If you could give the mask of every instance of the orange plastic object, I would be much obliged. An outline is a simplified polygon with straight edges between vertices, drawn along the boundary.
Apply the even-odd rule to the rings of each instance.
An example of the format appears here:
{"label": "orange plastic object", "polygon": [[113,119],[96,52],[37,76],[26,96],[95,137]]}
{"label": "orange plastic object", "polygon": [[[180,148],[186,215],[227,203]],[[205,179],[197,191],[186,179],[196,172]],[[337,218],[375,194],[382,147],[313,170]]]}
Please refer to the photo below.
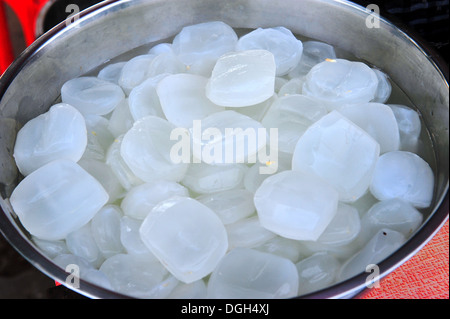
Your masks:
{"label": "orange plastic object", "polygon": [[380,281],[379,287],[375,287],[367,289],[357,298],[362,299],[449,299],[449,224],[448,220],[435,236],[414,256],[400,267]]}
{"label": "orange plastic object", "polygon": [[2,74],[6,68],[10,65],[14,58],[13,56],[13,52],[9,36],[8,23],[7,25],[5,10],[4,5],[0,0],[0,74]]}
{"label": "orange plastic object", "polygon": [[13,10],[21,24],[25,40],[27,46],[34,42],[36,31],[36,21],[42,8],[49,0],[0,0],[0,70],[0,74],[4,72],[14,59],[13,55],[12,48],[5,11],[5,5],[8,5]]}

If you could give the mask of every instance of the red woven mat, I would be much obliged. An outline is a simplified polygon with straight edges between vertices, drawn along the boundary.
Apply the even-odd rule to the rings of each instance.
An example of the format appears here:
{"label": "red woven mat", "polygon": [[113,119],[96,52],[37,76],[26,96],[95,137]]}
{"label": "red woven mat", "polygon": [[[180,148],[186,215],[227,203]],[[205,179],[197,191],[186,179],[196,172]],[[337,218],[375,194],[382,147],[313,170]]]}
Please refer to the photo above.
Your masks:
{"label": "red woven mat", "polygon": [[422,250],[396,270],[381,280],[380,287],[376,288],[368,289],[358,298],[361,299],[449,299],[449,224],[448,220],[445,224],[435,236]]}

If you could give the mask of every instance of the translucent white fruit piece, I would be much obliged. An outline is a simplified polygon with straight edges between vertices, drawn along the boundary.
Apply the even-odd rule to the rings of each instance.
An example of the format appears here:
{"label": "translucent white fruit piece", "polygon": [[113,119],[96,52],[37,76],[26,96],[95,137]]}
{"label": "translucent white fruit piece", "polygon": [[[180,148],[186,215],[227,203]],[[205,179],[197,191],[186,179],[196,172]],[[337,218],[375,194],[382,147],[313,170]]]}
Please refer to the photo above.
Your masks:
{"label": "translucent white fruit piece", "polygon": [[229,110],[215,113],[204,118],[201,122],[196,123],[191,130],[194,164],[196,159],[201,159],[202,162],[210,164],[223,164],[244,163],[246,162],[255,163],[259,151],[265,147],[267,143],[267,132],[260,123],[247,116],[241,114],[237,112]]}
{"label": "translucent white fruit piece", "polygon": [[[264,180],[273,174],[281,172],[287,170],[291,170],[291,162],[292,154],[277,152],[278,159],[272,159],[268,162],[264,163],[257,163],[250,167],[247,171],[244,177],[244,187],[251,192],[255,193]],[[274,167],[272,174],[265,174],[262,169],[266,169],[268,167]]]}
{"label": "translucent white fruit piece", "polygon": [[433,197],[434,183],[434,174],[428,163],[414,153],[401,151],[387,152],[380,157],[375,168],[370,188],[371,193],[379,200],[383,200],[395,198],[400,198],[418,208],[425,208],[430,206]]}
{"label": "translucent white fruit piece", "polygon": [[150,78],[149,71],[151,63],[156,56],[152,54],[148,54],[146,55],[141,55],[133,58],[126,63],[123,67],[119,80],[119,84],[127,95],[131,94],[132,89],[142,83],[147,79]]}
{"label": "translucent white fruit piece", "polygon": [[327,109],[322,105],[324,104],[313,98],[296,94],[278,98],[273,104],[262,121],[262,124],[267,128],[278,128],[278,147],[280,151],[292,154],[300,137],[306,130],[309,126],[327,114]]}
{"label": "translucent white fruit piece", "polygon": [[400,137],[399,130],[395,116],[390,107],[384,104],[378,103],[369,103],[365,104],[360,104],[346,105],[339,108],[339,112],[351,121],[367,132],[370,135],[380,144],[380,154],[386,153],[386,152],[399,150],[400,144]]}
{"label": "translucent white fruit piece", "polygon": [[218,105],[232,107],[241,107],[253,105],[263,102],[273,96],[274,92],[276,66],[273,54],[265,50],[247,50],[249,51],[232,52],[225,54],[219,58],[212,72],[212,74],[206,88],[206,96],[214,103]]}
{"label": "translucent white fruit piece", "polygon": [[336,258],[329,254],[324,252],[320,252],[300,261],[295,265],[299,274],[299,285],[298,294],[299,296],[314,292],[330,286],[335,282],[340,267],[340,263]]}
{"label": "translucent white fruit piece", "polygon": [[100,269],[109,279],[113,288],[120,293],[137,298],[156,298],[154,299],[166,298],[179,282],[170,275],[164,267],[158,262],[140,255],[117,254],[107,259],[102,265]]}
{"label": "translucent white fruit piece", "polygon": [[129,106],[128,99],[124,99],[115,109],[112,114],[109,120],[108,128],[113,136],[117,137],[121,135],[126,133],[132,126],[134,122],[134,119],[131,114]]}
{"label": "translucent white fruit piece", "polygon": [[31,120],[18,132],[14,148],[14,158],[18,167],[20,172],[25,176],[42,166],[54,160],[63,159],[71,160],[75,162],[79,160],[85,151],[87,144],[87,134],[85,121],[81,113],[71,106],[67,104],[57,104],[51,107],[49,111]]}
{"label": "translucent white fruit piece", "polygon": [[168,121],[179,127],[189,128],[193,126],[193,120],[201,120],[207,116],[217,112],[224,111],[225,109],[212,103],[205,95],[205,90],[208,79],[199,75],[187,74],[176,74],[165,77],[158,85],[157,91],[164,114]]}
{"label": "translucent white fruit piece", "polygon": [[161,108],[160,100],[157,93],[156,89],[159,82],[170,74],[165,73],[149,78],[139,85],[132,90],[129,96],[129,106],[130,112],[135,121],[136,121],[147,116],[155,116],[159,117],[164,118],[164,114]]}
{"label": "translucent white fruit piece", "polygon": [[423,215],[418,210],[408,203],[399,199],[395,198],[379,202],[373,206],[364,216],[361,221],[362,225],[362,230],[358,239],[361,245],[366,244],[370,238],[374,236],[376,232],[383,228],[388,228],[400,232],[408,239],[418,228],[421,224],[423,220]]}
{"label": "translucent white fruit piece", "polygon": [[285,171],[269,177],[268,177],[257,190],[255,194],[254,201],[260,220],[262,226],[275,233],[287,238],[299,240],[317,240],[336,214],[338,202],[338,193],[331,186],[315,176],[308,174],[295,171]]}
{"label": "translucent white fruit piece", "polygon": [[318,64],[312,68],[306,77],[306,81],[303,87],[303,94],[316,97],[327,102],[338,103],[364,103],[373,100],[378,86],[378,79],[374,71],[366,65],[360,62],[355,62],[339,59],[327,60]]}
{"label": "translucent white fruit piece", "polygon": [[349,205],[343,203],[339,203],[337,212],[335,216],[327,227],[317,241],[324,244],[329,245],[333,245],[340,246],[348,244],[354,240],[359,234],[361,229],[361,221],[357,209]]}
{"label": "translucent white fruit piece", "polygon": [[274,55],[276,66],[276,75],[279,76],[285,75],[291,71],[298,63],[302,56],[303,46],[302,42],[295,37],[290,30],[283,27],[278,27],[274,28],[266,28],[268,29],[259,28],[241,37],[238,41],[236,48],[237,51],[256,50],[260,49],[269,51]]}
{"label": "translucent white fruit piece", "polygon": [[26,177],[15,189],[11,196],[10,201],[13,208],[25,229],[38,238],[50,240],[59,240],[64,238],[71,232],[88,223],[91,219],[109,199],[107,193],[98,181],[90,175],[77,164],[67,160],[57,160],[43,166]]}
{"label": "translucent white fruit piece", "polygon": [[104,258],[100,251],[92,234],[90,224],[90,222],[82,227],[72,232],[67,235],[65,240],[68,248],[71,253],[75,255],[83,258],[96,268],[98,268],[104,260]]}
{"label": "translucent white fruit piece", "polygon": [[186,283],[191,283],[204,277],[213,271],[227,250],[228,242],[225,227],[215,213],[206,206],[191,198],[185,197],[174,197],[157,205],[145,219],[140,229],[141,238],[144,243],[176,278]]}
{"label": "translucent white fruit piece", "polygon": [[302,88],[305,81],[305,77],[300,77],[302,78],[294,78],[290,80],[279,89],[278,95],[281,97],[293,94],[301,94],[302,92]]}
{"label": "translucent white fruit piece", "polygon": [[89,272],[96,269],[85,259],[79,256],[74,255],[70,253],[67,254],[63,254],[59,255],[52,259],[55,264],[70,274],[75,270],[76,270],[80,277],[82,277]]}
{"label": "translucent white fruit piece", "polygon": [[237,190],[232,190],[203,195],[195,198],[200,202],[214,211],[225,225],[233,223],[250,216],[256,211],[253,202],[253,193],[244,189],[235,189]]}
{"label": "translucent white fruit piece", "polygon": [[[231,27],[220,21],[213,21],[184,27],[178,35],[174,39],[172,45],[173,51],[186,66],[203,69],[202,75],[208,76],[213,68],[215,63],[219,57],[226,53],[234,50],[238,39],[237,35]],[[198,67],[199,63],[202,66]]]}
{"label": "translucent white fruit piece", "polygon": [[92,235],[100,251],[105,258],[108,258],[116,254],[124,252],[124,248],[120,240],[120,224],[122,213],[119,207],[114,205],[106,205],[95,215],[90,224]]}
{"label": "translucent white fruit piece", "polygon": [[101,162],[105,161],[106,157],[105,151],[103,149],[98,142],[94,134],[89,134],[88,132],[88,142],[85,150],[82,157],[81,156],[81,160],[85,159],[88,160],[93,160]]}
{"label": "translucent white fruit piece", "polygon": [[160,179],[164,179],[172,181],[180,181],[184,176],[189,164],[179,163],[174,163],[171,158],[171,149],[175,142],[170,140],[171,133],[175,126],[167,121],[158,117],[152,116],[148,116],[135,122],[132,128],[124,135],[120,151],[122,158],[134,174],[144,181],[149,182]]}
{"label": "translucent white fruit piece", "polygon": [[351,242],[347,244],[338,246],[334,245],[324,244],[317,241],[298,241],[301,245],[300,254],[305,258],[314,255],[314,254],[324,252],[332,256],[340,261],[345,261],[352,257],[355,253],[359,251],[360,247],[357,243],[357,238]]}
{"label": "translucent white fruit piece", "polygon": [[290,260],[295,263],[298,262],[301,257],[301,245],[299,241],[295,240],[288,239],[280,236],[277,236],[273,238],[254,248],[256,250],[272,254],[289,259]]}
{"label": "translucent white fruit piece", "polygon": [[378,81],[378,85],[377,89],[375,93],[375,97],[372,102],[382,103],[386,103],[388,100],[391,94],[392,90],[392,85],[390,84],[388,76],[383,72],[377,69],[373,68],[372,69],[375,73],[377,75]]}
{"label": "translucent white fruit piece", "polygon": [[157,260],[154,256],[145,245],[140,238],[139,229],[142,223],[142,220],[138,220],[131,218],[127,216],[122,216],[120,223],[120,239],[123,246],[128,254],[145,254],[153,256],[154,259]]}
{"label": "translucent white fruit piece", "polygon": [[98,181],[99,181],[109,195],[109,199],[108,203],[113,203],[118,199],[124,196],[125,191],[120,182],[113,172],[110,166],[103,162],[98,160],[87,158],[83,158],[77,163],[84,169]]}
{"label": "translucent white fruit piece", "polygon": [[207,290],[205,282],[203,280],[199,280],[189,284],[182,283],[178,284],[167,298],[170,299],[206,299],[207,295]]}
{"label": "translucent white fruit piece", "polygon": [[90,270],[83,274],[83,275],[82,279],[86,281],[94,284],[105,289],[113,290],[113,288],[107,276],[102,272],[96,269],[92,269],[94,270]]}
{"label": "translucent white fruit piece", "polygon": [[275,299],[288,298],[296,296],[298,291],[298,274],[295,265],[288,259],[247,248],[236,248],[229,252],[221,261],[210,277],[208,284],[208,298],[223,299]]}
{"label": "translucent white fruit piece", "polygon": [[162,53],[156,56],[152,61],[150,65],[148,70],[147,77],[152,77],[163,74],[175,74],[182,73],[186,71],[186,67],[173,52],[167,52],[166,53]]}
{"label": "translucent white fruit piece", "polygon": [[196,193],[201,194],[210,194],[234,189],[243,187],[243,180],[248,167],[244,164],[211,165],[203,163],[192,163],[189,167],[181,183]]}
{"label": "translucent white fruit piece", "polygon": [[374,235],[364,248],[363,248],[346,262],[342,267],[338,276],[340,281],[344,280],[359,274],[365,272],[368,266],[377,264],[389,256],[405,243],[406,239],[402,234],[396,231],[385,228],[383,228]]}
{"label": "translucent white fruit piece", "polygon": [[265,101],[261,103],[254,105],[244,107],[236,108],[228,108],[229,110],[233,110],[239,113],[249,117],[259,122],[262,120],[266,113],[277,98],[278,97],[275,93],[272,97]]}
{"label": "translucent white fruit piece", "polygon": [[114,140],[114,141],[111,145],[106,155],[106,162],[123,187],[127,190],[133,187],[145,183],[134,174],[125,162],[120,153],[120,151],[123,139],[123,135]]}
{"label": "translucent white fruit piece", "polygon": [[168,274],[163,281],[150,290],[150,291],[151,292],[146,294],[150,297],[146,297],[148,300],[148,298],[155,299],[166,299],[170,294],[176,286],[180,284],[180,281],[173,276],[174,275]]}
{"label": "translucent white fruit piece", "polygon": [[88,140],[86,148],[84,153],[83,154],[82,159],[89,159],[100,161],[105,161],[106,157],[106,152],[99,143],[94,131],[89,131],[87,136]]}
{"label": "translucent white fruit piece", "polygon": [[97,76],[99,79],[111,82],[115,84],[119,84],[119,79],[121,75],[122,70],[126,62],[117,62],[119,63],[110,64],[105,67],[99,72]]}
{"label": "translucent white fruit piece", "polygon": [[391,108],[396,118],[398,124],[400,135],[400,150],[412,152],[417,153],[420,143],[419,139],[421,132],[421,121],[419,115],[416,111],[411,108],[404,105],[392,104],[387,105]]}
{"label": "translucent white fruit piece", "polygon": [[64,270],[69,274],[73,276],[66,278],[74,281],[80,278],[89,282],[97,285],[106,289],[113,289],[107,277],[101,272],[95,268],[88,262],[83,258],[69,253],[65,253],[57,256],[53,258],[53,262]]}
{"label": "translucent white fruit piece", "polygon": [[94,77],[80,77],[68,81],[61,87],[61,94],[62,102],[69,104],[78,109],[81,113],[86,115],[89,114],[104,115],[109,113],[126,97],[121,87],[116,84]]}
{"label": "translucent white fruit piece", "polygon": [[229,250],[239,247],[253,248],[260,245],[268,240],[273,238],[277,235],[272,232],[261,226],[258,216],[254,216],[252,217],[243,219],[231,224],[227,225],[226,228],[228,236]]}
{"label": "translucent white fruit piece", "polygon": [[162,180],[146,183],[135,187],[129,190],[122,202],[121,207],[125,215],[135,219],[143,220],[158,203],[174,196],[189,196],[189,193],[187,189],[178,183]]}
{"label": "translucent white fruit piece", "polygon": [[196,75],[207,77],[209,78],[211,75],[213,69],[217,60],[217,59],[207,59],[203,60],[200,60],[191,65],[186,66],[186,73]]}
{"label": "translucent white fruit piece", "polygon": [[59,255],[66,254],[70,254],[70,253],[64,240],[48,241],[50,240],[43,240],[33,236],[32,241],[36,244],[38,248],[42,250],[47,257],[52,259]]}
{"label": "translucent white fruit piece", "polygon": [[275,92],[278,93],[281,88],[287,83],[289,82],[289,80],[283,77],[276,77],[275,80]]}
{"label": "translucent white fruit piece", "polygon": [[161,43],[156,45],[150,49],[149,54],[158,55],[164,53],[173,53],[172,44],[170,43]]}
{"label": "translucent white fruit piece", "polygon": [[366,194],[365,194],[356,201],[352,203],[348,204],[350,205],[358,210],[360,217],[364,216],[371,207],[379,201],[374,197],[370,191],[367,191]]}
{"label": "translucent white fruit piece", "polygon": [[336,111],[333,111],[309,127],[305,133],[301,136],[296,146],[292,161],[292,169],[297,171],[312,172],[331,184],[339,193],[339,200],[346,202],[353,202],[365,194],[368,189],[379,154],[379,144],[366,132]]}
{"label": "translucent white fruit piece", "polygon": [[82,158],[94,159],[103,161],[106,159],[106,155],[107,151],[114,140],[114,137],[108,129],[109,121],[105,118],[101,116],[97,115],[85,115],[88,140],[88,144]]}
{"label": "translucent white fruit piece", "polygon": [[85,115],[86,128],[91,135],[95,136],[99,145],[106,151],[112,143],[114,141],[114,137],[109,130],[108,127],[109,122],[105,117],[97,115]]}
{"label": "translucent white fruit piece", "polygon": [[288,77],[292,79],[295,78],[306,75],[310,71],[313,66],[326,60],[327,59],[331,60],[336,59],[336,55],[335,51],[333,47],[325,43],[316,41],[304,41],[303,44],[303,53],[301,58],[298,64],[293,70],[289,72]]}
{"label": "translucent white fruit piece", "polygon": [[66,278],[69,280],[73,280],[73,283],[79,279],[81,279],[94,284],[100,287],[107,289],[113,290],[111,284],[105,274],[95,268],[90,264],[83,258],[72,254],[61,254],[54,258],[52,261],[68,273],[71,277]]}

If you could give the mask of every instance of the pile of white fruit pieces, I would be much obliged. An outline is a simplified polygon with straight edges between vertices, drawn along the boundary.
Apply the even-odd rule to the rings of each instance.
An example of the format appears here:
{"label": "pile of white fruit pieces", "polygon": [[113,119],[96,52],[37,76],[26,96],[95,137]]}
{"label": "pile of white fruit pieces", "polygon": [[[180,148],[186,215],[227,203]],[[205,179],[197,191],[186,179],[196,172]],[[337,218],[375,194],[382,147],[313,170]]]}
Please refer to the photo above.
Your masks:
{"label": "pile of white fruit pieces", "polygon": [[299,40],[285,27],[259,28],[239,37],[231,27],[222,22],[214,21],[186,27],[169,43],[157,44],[147,53],[128,60],[107,65],[95,76],[85,76],[66,81],[61,90],[62,102],[51,106],[48,112],[28,121],[18,133],[14,154],[17,165],[24,178],[13,192],[10,202],[18,217],[37,245],[48,257],[63,268],[76,264],[82,279],[129,296],[144,298],[288,298],[312,292],[364,272],[368,264],[376,264],[398,249],[421,224],[424,216],[418,211],[432,204],[434,177],[431,167],[417,154],[421,124],[418,113],[407,106],[387,104],[393,89],[386,74],[363,63],[337,58],[334,48],[322,42]]}

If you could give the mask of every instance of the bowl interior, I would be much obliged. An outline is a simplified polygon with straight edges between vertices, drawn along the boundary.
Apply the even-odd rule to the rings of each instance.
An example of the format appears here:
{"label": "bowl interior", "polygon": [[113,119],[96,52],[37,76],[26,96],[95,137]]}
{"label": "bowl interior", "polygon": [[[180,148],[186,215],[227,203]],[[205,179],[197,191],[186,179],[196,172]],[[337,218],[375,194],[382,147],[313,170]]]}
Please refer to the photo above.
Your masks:
{"label": "bowl interior", "polygon": [[[0,215],[0,227],[3,234],[20,253],[33,264],[52,278],[64,282],[66,274],[47,259],[32,243],[28,234],[18,221],[7,199],[20,179],[12,154],[16,135],[21,126],[29,120],[46,111],[58,98],[62,84],[68,80],[90,72],[107,62],[134,49],[134,53],[153,44],[169,39],[179,32],[184,26],[208,21],[220,20],[238,29],[253,29],[259,27],[285,26],[296,34],[328,43],[384,71],[407,97],[420,113],[433,147],[433,165],[436,175],[435,196],[431,208],[424,212],[426,216],[423,226],[409,242],[380,266],[383,276],[407,259],[425,244],[448,216],[448,126],[449,111],[448,72],[436,65],[433,56],[408,35],[381,17],[379,28],[369,28],[366,24],[367,19],[373,17],[365,9],[350,2],[326,0],[287,0],[278,2],[266,0],[242,0],[220,1],[198,0],[154,0],[150,1],[138,0],[134,1],[105,1],[82,13],[81,18],[66,27],[64,22],[48,32],[26,50],[0,80],[0,203],[3,211]],[[324,297],[344,296],[363,289],[365,276],[363,274],[320,293]],[[83,283],[79,292],[90,297],[110,297],[119,296],[89,283]]]}

